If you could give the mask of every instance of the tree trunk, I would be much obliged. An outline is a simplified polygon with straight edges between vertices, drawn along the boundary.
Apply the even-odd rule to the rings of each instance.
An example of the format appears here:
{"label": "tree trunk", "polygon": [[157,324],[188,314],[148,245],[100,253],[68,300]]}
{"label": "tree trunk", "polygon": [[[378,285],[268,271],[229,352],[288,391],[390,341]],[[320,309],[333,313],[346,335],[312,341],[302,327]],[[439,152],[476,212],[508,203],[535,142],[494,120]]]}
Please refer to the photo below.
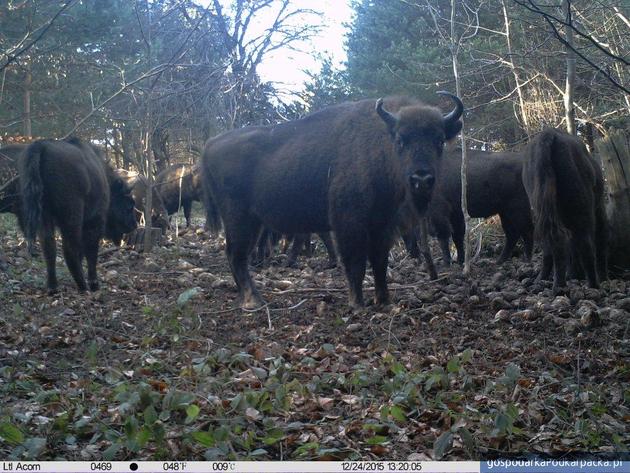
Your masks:
{"label": "tree trunk", "polygon": [[564,98],[566,126],[568,134],[576,135],[574,99],[574,89],[576,70],[576,60],[574,51],[571,49],[574,45],[573,34],[573,29],[568,25],[572,25],[571,0],[563,0],[563,4],[567,26],[565,28],[565,38],[568,45],[565,49],[566,51],[566,63],[567,67],[566,71],[566,81]]}
{"label": "tree trunk", "polygon": [[[152,215],[153,201],[152,197],[153,191],[153,150],[151,144],[153,135],[152,96],[152,88],[156,81],[153,81],[147,95],[147,115],[145,139],[145,146],[147,189],[145,200],[145,215],[148,221],[145,225],[150,228],[152,225]],[[146,9],[147,19],[146,36],[147,58],[148,67],[147,70],[151,70],[152,64],[151,21],[150,1],[146,0]],[[144,245],[144,250],[145,254],[151,252],[153,245],[153,240],[150,232],[145,232]]]}
{"label": "tree trunk", "polygon": [[133,151],[132,137],[130,132],[126,129],[126,125],[123,125],[123,127],[121,130],[121,145],[123,157],[123,168],[127,170],[131,170],[131,166],[132,162],[131,158]]}
{"label": "tree trunk", "polygon": [[630,270],[630,227],[630,132],[626,131],[612,132],[609,137],[596,142],[596,153],[600,158],[603,166],[605,178],[608,184],[609,198],[607,209],[610,227],[609,261],[611,270]]}
{"label": "tree trunk", "polygon": [[31,68],[30,63],[26,65],[25,79],[24,82],[23,109],[23,135],[26,137],[32,137],[31,107],[31,98],[32,76]]}
{"label": "tree trunk", "polygon": [[[470,256],[471,251],[470,244],[470,218],[468,213],[467,198],[467,175],[468,159],[466,147],[465,129],[463,124],[461,132],[462,164],[461,167],[461,185],[462,189],[461,198],[461,203],[465,221],[464,250],[465,255],[464,262],[463,274],[467,276],[470,272]],[[453,71],[456,87],[456,95],[461,98],[461,88],[459,71],[458,54],[459,42],[456,38],[456,31],[455,24],[457,0],[451,0],[451,50]],[[464,116],[462,115],[461,119],[464,124]]]}
{"label": "tree trunk", "polygon": [[509,66],[515,81],[516,90],[519,102],[520,114],[520,120],[525,131],[528,137],[530,136],[530,127],[528,121],[522,89],[522,83],[520,79],[519,74],[514,61],[510,31],[510,23],[506,4],[505,0],[501,0],[505,27],[505,33],[507,46]]}

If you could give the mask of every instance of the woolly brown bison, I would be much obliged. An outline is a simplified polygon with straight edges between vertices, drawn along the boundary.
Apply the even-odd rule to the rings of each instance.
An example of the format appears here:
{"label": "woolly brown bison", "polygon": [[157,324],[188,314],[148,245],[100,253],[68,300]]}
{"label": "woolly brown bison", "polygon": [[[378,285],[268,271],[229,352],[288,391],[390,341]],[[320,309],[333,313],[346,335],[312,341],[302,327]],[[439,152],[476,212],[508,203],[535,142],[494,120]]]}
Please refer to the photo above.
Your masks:
{"label": "woolly brown bison", "polygon": [[572,257],[572,270],[576,275],[583,267],[591,287],[598,288],[600,280],[607,278],[607,253],[608,225],[605,212],[603,175],[600,167],[589,154],[585,146],[578,138],[555,129],[545,129],[528,143],[522,175],[523,182],[531,203],[534,219],[536,237],[541,241],[543,252],[543,265],[538,279],[547,279],[554,268],[553,290],[557,294],[566,284],[566,272],[568,257]]}
{"label": "woolly brown bison", "polygon": [[[148,186],[148,181],[145,177],[135,172],[118,169],[117,172],[131,190],[131,193],[135,203],[136,216],[136,220],[139,224],[145,221],[145,205]],[[161,228],[163,235],[170,227],[168,220],[168,213],[161,196],[156,187],[152,187],[152,210],[151,227]]]}
{"label": "woolly brown bison", "polygon": [[[533,225],[528,197],[522,182],[523,154],[510,152],[490,152],[475,150],[468,150],[468,167],[467,182],[468,214],[474,218],[486,218],[499,214],[505,237],[505,245],[497,262],[502,263],[510,258],[519,239],[523,241],[526,258],[531,259],[533,244]],[[457,250],[458,263],[463,264],[464,254],[463,244],[465,228],[464,217],[461,206],[461,150],[457,149],[446,153],[443,163],[442,171],[428,213],[431,225],[439,241],[445,263],[450,265],[449,239],[452,235]]]}
{"label": "woolly brown bison", "polygon": [[202,189],[199,177],[199,171],[198,166],[194,165],[179,163],[181,164],[174,164],[158,174],[155,180],[155,186],[161,197],[167,211],[169,215],[177,212],[181,206],[183,208],[187,226],[190,226],[190,221],[192,205],[193,201],[202,201]]}
{"label": "woolly brown bison", "polygon": [[[74,138],[66,141],[46,140],[36,141],[30,145],[20,159],[19,170],[23,217],[23,230],[27,239],[31,241],[39,234],[47,268],[47,285],[49,293],[57,291],[55,227],[60,228],[64,256],[68,268],[81,292],[89,289],[93,291],[99,288],[96,269],[99,244],[102,235],[114,240],[119,233],[127,233],[137,227],[133,211],[134,205],[129,189],[94,147]],[[88,285],[85,280],[82,265],[83,256],[87,259],[88,275]]]}
{"label": "woolly brown bison", "polygon": [[456,136],[462,125],[463,104],[458,97],[442,91],[457,104],[445,117],[439,109],[410,98],[400,97],[344,103],[326,108],[297,120],[270,126],[255,126],[229,131],[207,141],[205,148],[202,168],[209,227],[217,229],[221,218],[225,227],[227,256],[244,308],[254,308],[262,302],[248,271],[248,257],[263,225],[284,234],[333,231],[349,285],[349,302],[352,307],[363,306],[362,284],[368,258],[374,274],[376,304],[386,304],[389,298],[386,277],[389,251],[398,208],[408,191],[415,206],[421,211],[426,210],[439,169],[444,142]]}

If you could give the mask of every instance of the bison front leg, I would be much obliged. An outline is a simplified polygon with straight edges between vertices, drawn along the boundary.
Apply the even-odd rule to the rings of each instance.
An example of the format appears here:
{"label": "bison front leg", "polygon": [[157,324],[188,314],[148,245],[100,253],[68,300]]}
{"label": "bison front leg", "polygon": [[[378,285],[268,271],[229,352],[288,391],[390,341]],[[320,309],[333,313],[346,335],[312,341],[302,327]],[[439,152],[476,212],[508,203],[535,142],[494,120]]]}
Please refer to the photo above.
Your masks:
{"label": "bison front leg", "polygon": [[190,227],[191,223],[192,200],[187,199],[182,202],[182,204],[187,227]]}
{"label": "bison front leg", "polygon": [[423,257],[425,261],[426,267],[431,279],[434,280],[438,278],[438,276],[433,259],[429,246],[428,235],[429,235],[428,222],[426,217],[423,217],[420,221],[419,229],[420,235],[420,246]]}
{"label": "bison front leg", "polygon": [[54,223],[49,216],[44,215],[42,227],[40,229],[39,236],[47,268],[47,289],[49,294],[53,294],[57,292],[58,288],[58,283],[56,273],[56,247]]}
{"label": "bison front leg", "polygon": [[248,258],[256,242],[260,232],[260,224],[250,217],[241,217],[239,220],[231,222],[225,222],[226,230],[226,249],[227,257],[233,276],[238,288],[241,307],[246,310],[256,309],[262,305],[263,301],[256,289],[248,269]]}
{"label": "bison front leg", "polygon": [[401,235],[406,249],[409,255],[410,256],[415,259],[420,259],[420,252],[418,248],[418,242],[415,225],[409,232],[402,232]]}
{"label": "bison front leg", "polygon": [[457,262],[462,265],[464,264],[465,256],[464,240],[465,232],[465,222],[463,213],[460,211],[455,213],[455,214],[451,220],[452,232],[452,238],[456,248],[457,252]]}
{"label": "bison front leg", "polygon": [[310,234],[305,233],[303,234],[297,234],[293,237],[293,241],[290,249],[288,258],[287,262],[287,266],[293,268],[297,266],[297,260],[302,250],[305,246],[308,239],[310,242]]}
{"label": "bison front leg", "polygon": [[335,228],[338,249],[343,263],[345,272],[349,287],[349,305],[355,309],[362,307],[364,303],[362,289],[362,285],[365,274],[367,259],[367,236],[366,232],[348,225],[341,228]]}
{"label": "bison front leg", "polygon": [[369,239],[369,250],[368,255],[374,276],[375,288],[375,297],[374,302],[378,305],[385,305],[389,303],[389,295],[387,285],[387,273],[388,259],[390,247],[390,243],[388,235],[381,231],[371,233]]}
{"label": "bison front leg", "polygon": [[90,291],[97,291],[99,288],[99,284],[97,274],[97,263],[102,224],[92,222],[92,224],[84,226],[83,231],[83,250],[87,261],[88,277],[88,283]]}
{"label": "bison front leg", "polygon": [[323,242],[327,251],[328,257],[328,262],[325,269],[330,269],[336,267],[337,263],[337,256],[332,238],[330,232],[326,232],[322,233],[317,233]]}

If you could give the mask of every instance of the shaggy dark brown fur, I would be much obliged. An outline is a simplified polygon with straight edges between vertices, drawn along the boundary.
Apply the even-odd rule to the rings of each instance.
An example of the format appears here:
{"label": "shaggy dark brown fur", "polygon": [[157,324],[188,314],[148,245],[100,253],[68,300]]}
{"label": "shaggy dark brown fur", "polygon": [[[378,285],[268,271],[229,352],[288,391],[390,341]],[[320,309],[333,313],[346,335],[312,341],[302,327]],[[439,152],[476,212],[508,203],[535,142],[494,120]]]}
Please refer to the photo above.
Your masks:
{"label": "shaggy dark brown fur", "polygon": [[383,304],[389,300],[386,278],[387,261],[398,208],[408,191],[419,211],[426,209],[439,168],[444,142],[460,132],[463,106],[456,97],[457,108],[445,117],[438,109],[409,98],[393,97],[383,101],[365,100],[331,106],[298,120],[271,126],[259,126],[230,131],[207,141],[203,158],[203,184],[206,190],[208,223],[211,228],[219,227],[219,213],[225,228],[228,258],[245,309],[257,307],[262,301],[255,288],[247,268],[248,257],[263,225],[285,234],[333,231],[349,285],[350,303],[354,307],[363,305],[362,283],[368,258],[374,273],[376,303]]}
{"label": "shaggy dark brown fur", "polygon": [[581,268],[585,270],[590,286],[595,288],[599,287],[599,281],[607,277],[607,250],[608,228],[604,204],[604,183],[601,168],[592,158],[581,141],[575,137],[555,129],[545,129],[528,144],[522,176],[524,185],[530,200],[534,218],[536,235],[543,247],[543,265],[538,279],[547,279],[554,268],[554,281],[553,288],[556,293],[566,285],[566,268],[569,254],[573,256],[572,266],[575,274],[579,273]]}
{"label": "shaggy dark brown fur", "polygon": [[[486,218],[499,214],[505,237],[505,245],[497,263],[503,263],[511,257],[518,240],[522,238],[526,259],[531,259],[533,244],[533,225],[528,197],[522,183],[523,153],[489,152],[474,150],[468,150],[468,214],[474,218]],[[457,149],[447,153],[443,162],[443,167],[429,211],[430,222],[439,240],[445,263],[450,264],[449,238],[451,234],[457,250],[458,263],[463,264],[464,254],[463,244],[465,228],[464,217],[461,207],[461,150]]]}
{"label": "shaggy dark brown fur", "polygon": [[[105,235],[110,238],[120,232],[126,233],[137,227],[133,211],[134,203],[128,187],[105,161],[96,148],[75,138],[67,141],[42,140],[31,143],[20,159],[19,169],[24,231],[26,237],[31,241],[39,234],[47,266],[47,286],[50,293],[57,291],[55,227],[60,228],[65,261],[80,291],[99,289],[96,267],[100,238]],[[85,280],[82,265],[83,256],[87,259],[88,275],[88,285]]]}
{"label": "shaggy dark brown fur", "polygon": [[202,190],[199,175],[199,169],[196,165],[184,164],[180,163],[171,166],[159,173],[155,180],[155,186],[162,198],[164,204],[169,215],[177,212],[181,206],[183,208],[187,226],[190,226],[190,220],[192,205],[193,201],[202,201]]}

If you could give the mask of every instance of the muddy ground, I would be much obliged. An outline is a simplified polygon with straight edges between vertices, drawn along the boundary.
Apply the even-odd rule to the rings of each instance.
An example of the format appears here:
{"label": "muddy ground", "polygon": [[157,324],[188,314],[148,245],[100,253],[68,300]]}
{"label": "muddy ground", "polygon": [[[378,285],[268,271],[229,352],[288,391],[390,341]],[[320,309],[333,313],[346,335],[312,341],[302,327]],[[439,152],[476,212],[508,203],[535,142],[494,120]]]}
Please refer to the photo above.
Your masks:
{"label": "muddy ground", "polygon": [[[439,267],[440,279],[430,282],[422,267],[398,245],[392,251],[389,273],[392,306],[352,313],[347,309],[345,283],[341,269],[324,269],[327,259],[320,244],[313,258],[301,258],[296,269],[284,267],[285,255],[275,255],[268,266],[255,272],[267,306],[255,312],[243,312],[234,305],[237,295],[223,251],[224,241],[204,234],[198,219],[194,228],[173,234],[149,256],[105,245],[100,263],[101,292],[79,296],[63,262],[58,264],[61,293],[53,298],[45,294],[45,271],[42,259],[28,260],[21,238],[5,221],[0,236],[7,263],[0,276],[0,457],[28,459],[393,459],[478,459],[525,452],[543,453],[628,451],[630,436],[630,279],[613,279],[596,291],[572,280],[568,296],[553,297],[549,285],[539,294],[532,289],[533,266],[515,259],[499,267],[490,259],[498,246],[487,238],[469,279],[462,277],[460,269]],[[364,286],[373,286],[370,274]]]}

